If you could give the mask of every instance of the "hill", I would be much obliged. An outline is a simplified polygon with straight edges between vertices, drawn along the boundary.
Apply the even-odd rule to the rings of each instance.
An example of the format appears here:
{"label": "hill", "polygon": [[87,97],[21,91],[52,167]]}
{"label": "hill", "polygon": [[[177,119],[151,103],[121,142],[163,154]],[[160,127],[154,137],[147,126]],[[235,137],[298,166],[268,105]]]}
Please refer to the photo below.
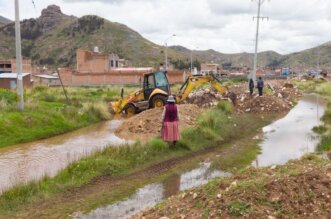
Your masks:
{"label": "hill", "polygon": [[[24,57],[31,58],[34,64],[51,66],[52,68],[75,66],[76,58],[76,49],[80,48],[92,50],[95,46],[99,47],[101,52],[110,53],[116,53],[122,58],[128,60],[130,65],[143,66],[158,66],[160,62],[164,62],[164,47],[156,44],[144,38],[137,32],[122,24],[106,20],[97,16],[89,15],[79,18],[63,14],[60,8],[55,5],[51,5],[42,11],[41,16],[36,19],[29,19],[21,21],[22,43],[22,53]],[[284,56],[272,51],[268,51],[259,53],[258,66],[270,66],[297,65],[304,62],[308,65],[315,66],[314,55],[314,49],[310,49],[302,52]],[[228,54],[221,53],[214,50],[199,51],[197,50],[192,52],[193,59],[202,62],[211,62],[236,67],[253,65],[253,54],[246,53]],[[14,58],[15,54],[15,30],[14,23],[8,23],[0,28],[0,59]],[[176,63],[184,63],[186,67],[190,63],[191,50],[181,46],[172,46],[168,48],[169,62]],[[331,55],[331,44],[326,44],[321,46],[321,65],[327,65],[329,59]]]}
{"label": "hill", "polygon": [[0,27],[5,25],[11,23],[12,21],[4,17],[0,16]]}

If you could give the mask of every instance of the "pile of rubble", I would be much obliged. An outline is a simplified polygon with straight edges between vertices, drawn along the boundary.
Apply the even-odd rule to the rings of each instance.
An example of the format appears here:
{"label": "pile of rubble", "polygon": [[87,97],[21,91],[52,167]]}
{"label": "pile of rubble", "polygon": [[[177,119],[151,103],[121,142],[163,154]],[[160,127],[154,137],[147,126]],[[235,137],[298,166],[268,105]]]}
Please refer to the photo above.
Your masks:
{"label": "pile of rubble", "polygon": [[211,89],[199,89],[194,91],[193,91],[190,93],[185,101],[185,103],[190,104],[195,104],[201,107],[209,107],[216,106],[219,100],[223,99],[223,96],[217,92]]}
{"label": "pile of rubble", "polygon": [[291,108],[301,95],[297,88],[292,84],[285,81],[267,81],[264,90],[264,95],[259,98],[255,89],[253,96],[250,96],[246,82],[238,85],[235,85],[230,88],[231,92],[236,93],[237,97],[237,102],[236,106],[237,112],[242,113],[248,112],[257,113],[278,113],[287,112]]}
{"label": "pile of rubble", "polygon": [[[155,108],[153,109],[147,110],[140,113],[123,121],[122,125],[116,130],[115,134],[120,137],[124,139],[133,140],[137,140],[146,141],[152,138],[160,135],[161,128],[162,122],[161,123],[162,118],[161,117],[163,109],[159,108]],[[180,117],[180,129],[187,127],[194,127],[196,123],[196,118],[202,110],[197,105],[191,104],[182,104],[178,106]]]}

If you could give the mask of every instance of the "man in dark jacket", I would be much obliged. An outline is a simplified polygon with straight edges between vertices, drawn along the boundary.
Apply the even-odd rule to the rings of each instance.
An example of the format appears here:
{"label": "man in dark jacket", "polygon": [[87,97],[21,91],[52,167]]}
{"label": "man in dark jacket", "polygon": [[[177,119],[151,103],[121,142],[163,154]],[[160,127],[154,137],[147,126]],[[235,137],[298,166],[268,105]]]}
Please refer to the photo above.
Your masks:
{"label": "man in dark jacket", "polygon": [[249,86],[250,96],[254,95],[253,94],[254,86],[254,82],[252,78],[250,78],[249,81]]}
{"label": "man in dark jacket", "polygon": [[261,77],[259,77],[259,79],[257,83],[258,93],[259,91],[259,96],[262,96],[263,95],[263,91],[264,83]]}

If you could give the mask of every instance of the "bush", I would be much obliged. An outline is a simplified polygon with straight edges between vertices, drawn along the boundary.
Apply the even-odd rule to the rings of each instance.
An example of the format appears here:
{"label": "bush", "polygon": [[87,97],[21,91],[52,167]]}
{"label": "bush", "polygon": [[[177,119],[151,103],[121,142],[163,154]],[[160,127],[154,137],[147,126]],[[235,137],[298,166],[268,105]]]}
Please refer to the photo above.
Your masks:
{"label": "bush", "polygon": [[321,142],[320,143],[317,148],[319,152],[320,151],[330,151],[331,149],[331,136],[329,135],[325,136],[322,136]]}
{"label": "bush", "polygon": [[4,89],[0,89],[0,100],[3,100],[10,104],[12,104],[16,102],[17,100],[17,94],[9,90]]}
{"label": "bush", "polygon": [[159,151],[164,151],[168,149],[168,147],[167,143],[162,140],[163,139],[157,138],[155,138],[151,140],[146,144],[154,150]]}
{"label": "bush", "polygon": [[228,101],[219,101],[217,105],[217,108],[221,110],[227,114],[232,114],[233,110],[233,108],[232,104]]}
{"label": "bush", "polygon": [[43,92],[47,90],[49,88],[45,86],[37,86],[33,88],[33,92]]}
{"label": "bush", "polygon": [[94,117],[101,120],[106,120],[111,119],[111,115],[108,109],[108,106],[104,103],[88,103],[90,104],[85,104],[83,107],[83,111],[89,115],[90,117]]}
{"label": "bush", "polygon": [[56,100],[55,96],[48,94],[46,94],[43,99],[44,101],[49,102],[55,102]]}
{"label": "bush", "polygon": [[314,132],[318,134],[322,134],[326,132],[327,131],[327,127],[326,127],[323,125],[319,126],[315,126],[313,129]]}

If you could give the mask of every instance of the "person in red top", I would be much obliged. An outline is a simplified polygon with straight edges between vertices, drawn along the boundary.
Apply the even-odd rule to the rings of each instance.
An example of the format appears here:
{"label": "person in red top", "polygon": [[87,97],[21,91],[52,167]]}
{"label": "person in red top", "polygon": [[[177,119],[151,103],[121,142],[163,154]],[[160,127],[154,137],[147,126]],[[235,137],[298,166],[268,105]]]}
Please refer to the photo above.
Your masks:
{"label": "person in red top", "polygon": [[168,98],[167,103],[164,107],[164,108],[162,116],[162,139],[167,142],[171,142],[175,145],[178,140],[180,139],[179,126],[179,113],[174,97],[170,95]]}

